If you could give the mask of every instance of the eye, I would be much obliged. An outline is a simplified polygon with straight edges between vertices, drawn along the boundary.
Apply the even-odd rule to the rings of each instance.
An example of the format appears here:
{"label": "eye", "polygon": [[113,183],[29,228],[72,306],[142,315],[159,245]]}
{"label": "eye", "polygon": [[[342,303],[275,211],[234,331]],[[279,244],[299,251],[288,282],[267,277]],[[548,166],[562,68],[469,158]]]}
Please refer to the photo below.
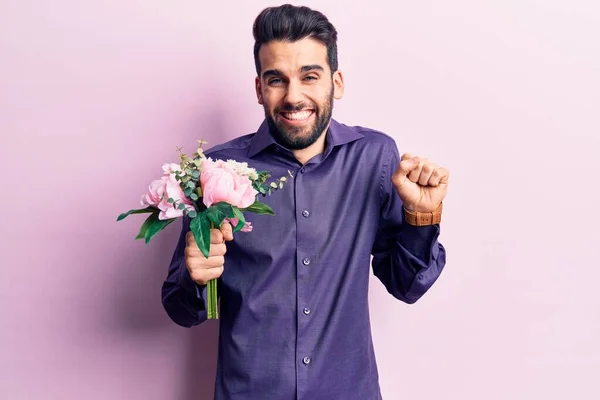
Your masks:
{"label": "eye", "polygon": [[273,78],[268,81],[269,85],[278,85],[282,83],[284,81],[280,78]]}
{"label": "eye", "polygon": [[304,78],[305,81],[311,81],[319,79],[317,77],[313,75],[309,75]]}

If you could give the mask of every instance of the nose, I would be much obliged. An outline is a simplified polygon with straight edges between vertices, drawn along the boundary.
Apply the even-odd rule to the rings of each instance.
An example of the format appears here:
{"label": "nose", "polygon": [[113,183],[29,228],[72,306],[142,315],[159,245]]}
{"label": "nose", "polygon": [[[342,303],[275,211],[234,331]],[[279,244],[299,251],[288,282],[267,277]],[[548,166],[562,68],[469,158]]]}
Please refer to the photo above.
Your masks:
{"label": "nose", "polygon": [[303,101],[303,96],[300,83],[294,80],[293,80],[288,83],[284,101],[292,105],[296,105]]}

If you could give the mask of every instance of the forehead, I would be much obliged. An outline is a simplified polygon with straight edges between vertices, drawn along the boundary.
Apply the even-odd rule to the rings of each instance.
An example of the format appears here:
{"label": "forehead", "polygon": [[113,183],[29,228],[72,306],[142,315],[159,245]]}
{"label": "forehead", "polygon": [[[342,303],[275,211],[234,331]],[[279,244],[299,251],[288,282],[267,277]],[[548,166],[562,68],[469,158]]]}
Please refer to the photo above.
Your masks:
{"label": "forehead", "polygon": [[261,46],[259,53],[259,58],[262,71],[274,69],[279,70],[287,74],[297,73],[302,66],[311,65],[321,65],[326,70],[330,69],[327,62],[327,49],[325,45],[318,41],[311,38],[306,38],[295,42],[273,41]]}

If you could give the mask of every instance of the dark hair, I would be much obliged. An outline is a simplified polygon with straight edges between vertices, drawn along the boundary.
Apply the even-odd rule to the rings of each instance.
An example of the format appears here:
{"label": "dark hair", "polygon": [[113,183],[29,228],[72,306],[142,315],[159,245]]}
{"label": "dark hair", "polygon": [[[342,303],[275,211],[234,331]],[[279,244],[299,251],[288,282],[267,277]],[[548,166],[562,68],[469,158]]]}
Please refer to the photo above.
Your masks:
{"label": "dark hair", "polygon": [[313,38],[326,46],[329,67],[332,73],[338,70],[337,47],[337,31],[324,14],[304,6],[297,7],[289,4],[266,8],[258,15],[253,25],[253,35],[255,40],[254,51],[254,59],[257,73],[260,77],[261,69],[258,55],[261,45],[274,41],[296,42],[305,38]]}

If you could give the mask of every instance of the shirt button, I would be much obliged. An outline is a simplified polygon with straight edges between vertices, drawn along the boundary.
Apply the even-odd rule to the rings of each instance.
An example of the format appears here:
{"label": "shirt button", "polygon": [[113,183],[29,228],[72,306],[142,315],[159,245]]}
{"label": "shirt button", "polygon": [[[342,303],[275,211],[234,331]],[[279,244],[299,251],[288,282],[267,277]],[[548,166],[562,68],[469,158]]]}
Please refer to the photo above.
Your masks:
{"label": "shirt button", "polygon": [[311,311],[308,307],[306,307],[303,309],[303,313],[306,315],[309,315]]}
{"label": "shirt button", "polygon": [[302,214],[304,217],[308,217],[310,214],[308,210],[304,210],[302,213]]}
{"label": "shirt button", "polygon": [[307,266],[310,264],[310,259],[306,258],[303,260],[303,264]]}
{"label": "shirt button", "polygon": [[306,365],[308,365],[310,362],[312,360],[308,357],[304,357],[303,359],[303,363]]}
{"label": "shirt button", "polygon": [[423,280],[423,274],[419,274],[418,277],[419,280]]}
{"label": "shirt button", "polygon": [[300,171],[302,174],[305,173],[305,168],[301,168]]}

